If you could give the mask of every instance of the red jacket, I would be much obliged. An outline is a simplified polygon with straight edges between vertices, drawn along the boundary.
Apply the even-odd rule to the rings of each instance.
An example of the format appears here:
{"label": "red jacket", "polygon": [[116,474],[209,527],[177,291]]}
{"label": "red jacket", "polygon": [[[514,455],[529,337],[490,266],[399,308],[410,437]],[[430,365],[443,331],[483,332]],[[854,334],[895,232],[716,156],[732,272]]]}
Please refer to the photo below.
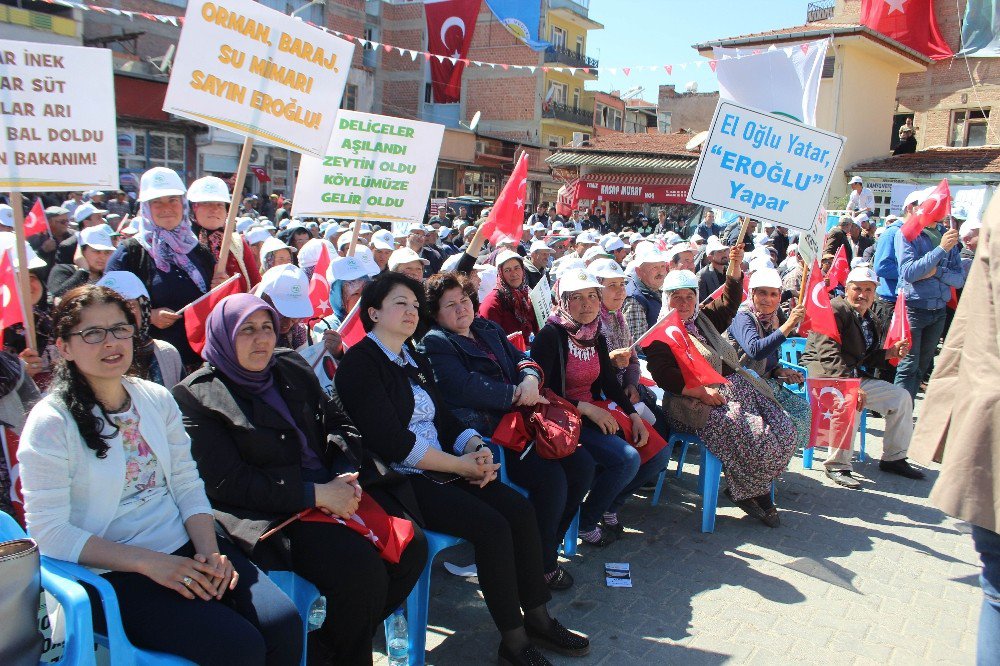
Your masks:
{"label": "red jacket", "polygon": [[499,324],[508,335],[517,332],[522,332],[526,345],[530,336],[538,332],[537,322],[533,312],[529,322],[528,330],[523,330],[525,327],[517,319],[513,310],[505,308],[499,300],[499,293],[496,289],[487,294],[480,305],[479,316]]}

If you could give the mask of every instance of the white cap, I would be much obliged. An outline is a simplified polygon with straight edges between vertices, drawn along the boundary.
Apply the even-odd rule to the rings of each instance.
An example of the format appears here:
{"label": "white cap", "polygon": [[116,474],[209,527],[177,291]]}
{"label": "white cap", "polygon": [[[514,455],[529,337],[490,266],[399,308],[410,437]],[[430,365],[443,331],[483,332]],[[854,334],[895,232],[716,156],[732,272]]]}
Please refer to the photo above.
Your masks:
{"label": "white cap", "polygon": [[105,223],[84,229],[80,232],[79,243],[81,247],[86,246],[94,250],[107,251],[114,251],[115,247],[112,240],[114,233],[110,226]]}
{"label": "white cap", "polygon": [[356,256],[338,257],[332,261],[328,273],[328,278],[331,282],[336,280],[345,281],[353,280],[370,276],[370,270],[367,261],[360,257]]}
{"label": "white cap", "polygon": [[705,240],[700,234],[696,233],[692,234],[689,239],[692,243],[697,243],[701,241],[705,241]]}
{"label": "white cap", "polygon": [[626,243],[616,234],[612,233],[606,235],[602,238],[600,243],[606,252],[613,252],[624,248]]}
{"label": "white cap", "polygon": [[678,255],[684,252],[695,252],[695,248],[689,243],[685,242],[677,243],[668,248],[664,255],[667,261],[672,261],[676,259]]}
{"label": "white cap", "polygon": [[770,268],[766,268],[757,271],[752,274],[750,278],[749,285],[750,290],[763,287],[781,289],[782,287],[782,280],[777,270]]}
{"label": "white cap", "polygon": [[[336,244],[338,250],[349,246],[351,242],[352,238],[352,234],[348,233],[343,233],[338,239]],[[360,238],[358,243],[361,243]]]}
{"label": "white cap", "polygon": [[167,196],[186,196],[187,190],[179,175],[171,169],[164,167],[154,167],[144,172],[140,180],[140,193],[138,199],[140,203]]}
{"label": "white cap", "polygon": [[774,265],[769,256],[760,255],[753,258],[750,262],[748,268],[748,272],[755,273],[758,271],[766,269],[775,269]]}
{"label": "white cap", "polygon": [[549,246],[542,240],[535,240],[530,245],[528,253],[529,255],[540,251],[554,254],[555,250]]}
{"label": "white cap", "polygon": [[706,246],[706,254],[711,254],[718,251],[728,251],[730,248],[726,245],[716,236],[712,234],[708,239]]}
{"label": "white cap", "polygon": [[302,268],[314,266],[319,260],[323,247],[327,247],[328,255],[331,259],[336,255],[336,251],[331,242],[322,239],[312,238],[305,243],[299,250],[297,255],[298,265]]}
{"label": "white cap", "polygon": [[307,318],[312,316],[314,312],[309,295],[309,281],[304,272],[297,266],[290,264],[285,264],[273,267],[264,273],[259,284],[254,288],[254,294],[258,296],[268,295],[279,315],[288,318]]}
{"label": "white cap", "polygon": [[559,278],[557,287],[560,294],[584,290],[594,288],[599,290],[604,287],[584,269],[576,269],[578,270],[564,271]]}
{"label": "white cap", "polygon": [[382,271],[376,262],[375,263],[373,252],[369,247],[359,244],[355,249],[354,257],[360,260],[367,267],[369,276],[374,277]]}
{"label": "white cap", "polygon": [[207,202],[231,203],[231,198],[228,186],[222,179],[214,176],[205,176],[193,182],[187,192],[188,201],[194,203]]}
{"label": "white cap", "polygon": [[420,257],[415,251],[408,247],[403,247],[393,251],[388,260],[387,264],[388,270],[393,271],[399,266],[403,264],[419,261],[424,265],[428,265],[429,261]]}
{"label": "white cap", "polygon": [[870,218],[868,213],[861,213],[853,217],[853,221],[859,225],[864,222],[868,222]]}
{"label": "white cap", "polygon": [[104,215],[109,211],[98,208],[91,203],[90,202],[79,205],[74,211],[73,216],[75,221],[79,223],[90,217],[91,215],[96,214]]}
{"label": "white cap", "polygon": [[565,226],[562,221],[557,221],[553,223],[552,228],[553,231],[560,230],[564,230]]}
{"label": "white cap", "polygon": [[142,281],[133,273],[126,271],[111,271],[104,274],[96,284],[113,290],[127,300],[132,300],[141,297],[149,298],[148,292]]}
{"label": "white cap", "polygon": [[[0,232],[0,253],[4,252],[9,250],[12,264],[15,269],[19,268],[18,256],[15,250],[16,237],[14,233],[10,232]],[[34,269],[45,268],[47,265],[45,261],[36,255],[32,247],[25,240],[25,254],[29,270]]]}
{"label": "white cap", "polygon": [[272,237],[268,229],[264,227],[254,226],[247,231],[244,235],[246,242],[251,245],[263,242]]}
{"label": "white cap", "polygon": [[662,263],[667,261],[666,256],[657,249],[656,245],[648,241],[643,241],[635,248],[635,255],[630,264],[635,267],[650,263]]}
{"label": "white cap", "polygon": [[606,258],[610,256],[608,252],[600,245],[596,245],[587,249],[582,257],[585,263],[588,263],[600,258]]}
{"label": "white cap", "polygon": [[982,227],[982,224],[980,220],[967,220],[960,226],[959,231],[960,238],[964,240],[971,236],[974,232]]}
{"label": "white cap", "polygon": [[850,185],[857,184],[863,184],[863,179],[859,176],[855,176],[850,179],[849,183]]}
{"label": "white cap", "polygon": [[911,204],[915,204],[919,205],[927,195],[926,189],[918,189],[907,195],[902,206],[905,207]]}
{"label": "white cap", "polygon": [[536,222],[530,227],[532,231],[546,231],[547,229],[544,223],[540,222]]}
{"label": "white cap", "polygon": [[512,259],[517,259],[523,264],[523,258],[516,252],[509,250],[505,250],[497,254],[494,264],[498,269],[498,270],[502,268],[503,264]]}
{"label": "white cap", "polygon": [[587,230],[581,233],[574,239],[574,244],[578,244],[582,243],[595,245],[599,243],[599,237],[592,231]]}
{"label": "white cap", "polygon": [[878,283],[878,279],[871,266],[866,264],[852,269],[848,275],[846,281],[848,283],[854,283],[865,282]]}
{"label": "white cap", "polygon": [[235,228],[238,233],[243,233],[247,231],[254,223],[254,219],[250,217],[238,217],[236,219]]}
{"label": "white cap", "polygon": [[264,241],[259,253],[262,265],[268,255],[282,249],[286,249],[294,253],[296,249],[286,244],[276,237],[270,237]]}
{"label": "white cap", "polygon": [[6,204],[0,204],[0,225],[12,228],[14,227],[14,220],[12,207]]}
{"label": "white cap", "polygon": [[371,239],[371,244],[373,249],[384,250],[395,250],[395,241],[390,231],[384,229],[374,233]]}
{"label": "white cap", "polygon": [[584,261],[579,258],[571,258],[561,262],[556,266],[554,266],[556,273],[556,278],[560,279],[565,275],[574,272],[585,271],[587,267]]}
{"label": "white cap", "polygon": [[587,267],[587,271],[596,279],[602,279],[625,278],[626,276],[623,269],[614,259],[608,258],[603,258],[595,261]]}
{"label": "white cap", "polygon": [[692,271],[686,270],[674,270],[667,274],[663,284],[662,292],[670,292],[682,289],[691,289],[697,292],[699,287],[697,276]]}

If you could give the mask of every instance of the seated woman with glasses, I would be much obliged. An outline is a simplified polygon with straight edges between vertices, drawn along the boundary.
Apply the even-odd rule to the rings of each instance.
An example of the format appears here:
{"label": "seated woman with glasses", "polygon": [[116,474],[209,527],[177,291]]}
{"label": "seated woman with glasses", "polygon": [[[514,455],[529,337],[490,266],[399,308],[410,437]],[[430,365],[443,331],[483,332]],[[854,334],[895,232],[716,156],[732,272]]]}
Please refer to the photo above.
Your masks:
{"label": "seated woman with glasses", "polygon": [[583,656],[589,652],[589,639],[571,632],[549,615],[546,604],[551,598],[542,572],[542,550],[532,505],[513,489],[495,482],[498,468],[476,431],[464,428],[452,415],[442,397],[426,359],[408,344],[416,334],[424,306],[424,291],[420,282],[401,273],[383,272],[362,291],[359,314],[368,336],[347,350],[334,378],[337,391],[364,438],[364,444],[409,479],[426,529],[466,539],[473,544],[481,589],[487,606],[500,633],[499,660],[505,664],[543,666],[549,663],[536,649],[537,645],[571,656]]}
{"label": "seated woman with glasses", "polygon": [[[294,604],[233,545],[216,537],[212,513],[176,403],[163,386],[131,376],[136,323],[126,300],[107,287],[85,286],[66,293],[54,314],[56,343],[62,356],[50,394],[32,409],[20,441],[19,454],[28,529],[44,555],[92,567],[114,587],[126,636],[137,647],[177,655],[198,664],[299,664],[302,650],[302,624]],[[95,625],[103,630],[103,614],[95,613]]]}

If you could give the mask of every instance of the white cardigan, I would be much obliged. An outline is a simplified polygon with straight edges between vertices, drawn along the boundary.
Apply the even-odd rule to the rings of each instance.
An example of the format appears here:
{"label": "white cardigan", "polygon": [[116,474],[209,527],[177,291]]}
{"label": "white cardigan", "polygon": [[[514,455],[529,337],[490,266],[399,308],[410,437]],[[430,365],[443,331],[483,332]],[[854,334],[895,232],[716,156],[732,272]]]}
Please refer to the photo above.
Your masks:
{"label": "white cardigan", "polygon": [[[26,520],[31,535],[37,542],[42,554],[77,563],[84,545],[92,535],[102,536],[116,515],[125,483],[125,462],[120,434],[107,442],[110,447],[102,460],[85,444],[69,411],[61,401],[50,394],[36,405],[29,415],[20,439],[18,454],[25,504]],[[139,431],[157,457],[168,489],[184,521],[196,514],[213,514],[190,449],[190,440],[184,428],[179,408],[168,390],[157,384],[136,378],[124,378],[123,383],[140,418]]]}

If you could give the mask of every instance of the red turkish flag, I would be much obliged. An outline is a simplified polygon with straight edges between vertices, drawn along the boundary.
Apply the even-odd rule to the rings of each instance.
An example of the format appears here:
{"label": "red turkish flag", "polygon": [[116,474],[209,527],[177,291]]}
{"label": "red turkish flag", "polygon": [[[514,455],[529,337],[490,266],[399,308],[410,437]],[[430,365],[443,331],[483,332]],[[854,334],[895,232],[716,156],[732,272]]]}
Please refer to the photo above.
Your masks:
{"label": "red turkish flag", "polygon": [[25,219],[24,224],[24,235],[26,238],[40,233],[51,233],[42,203],[40,198],[36,198],[32,207]]}
{"label": "red turkish flag", "polygon": [[524,204],[526,197],[528,159],[526,151],[522,153],[511,175],[491,209],[487,219],[483,224],[483,233],[495,247],[501,240],[520,240],[522,233],[522,228],[524,217]]}
{"label": "red turkish flag", "polygon": [[933,225],[950,213],[951,198],[949,184],[947,179],[943,179],[930,194],[905,221],[900,230],[906,240],[911,242],[918,237],[923,229]]}
{"label": "red turkish flag", "polygon": [[678,312],[674,310],[654,325],[637,343],[645,350],[654,342],[662,342],[668,345],[674,355],[685,381],[685,388],[690,389],[708,385],[730,383],[713,368],[692,343]]}
{"label": "red turkish flag", "polygon": [[850,270],[850,265],[846,257],[846,246],[841,244],[836,253],[831,268],[827,276],[828,285],[831,290],[837,287],[846,285],[846,280]]}
{"label": "red turkish flag", "polygon": [[254,174],[258,181],[262,183],[266,182],[270,182],[271,180],[265,168],[256,166],[251,166],[250,169]]}
{"label": "red turkish flag", "polygon": [[923,54],[934,60],[939,60],[951,57],[954,53],[938,29],[932,0],[862,0],[861,19],[862,24]]}
{"label": "red turkish flag", "polygon": [[840,342],[841,338],[832,310],[826,283],[818,262],[814,259],[813,266],[809,273],[807,287],[805,294],[805,316],[799,327],[799,335],[804,336],[810,331],[826,335]]}
{"label": "red turkish flag", "polygon": [[326,276],[330,263],[328,248],[325,243],[321,248],[320,255],[309,282],[309,295],[314,311],[314,318],[321,319],[334,313],[330,304],[330,286]]}
{"label": "red turkish flag", "polygon": [[205,338],[206,334],[205,325],[208,316],[221,300],[230,295],[241,293],[241,288],[240,274],[231,277],[217,287],[191,303],[183,309],[185,331],[190,345],[196,353],[200,354],[205,345]]}
{"label": "red turkish flag", "polygon": [[24,322],[23,308],[12,258],[13,249],[8,250],[0,252],[0,303],[2,307],[0,311],[0,329],[4,329],[13,325]]}
{"label": "red turkish flag", "polygon": [[[724,282],[703,302],[711,302],[721,297],[724,292],[727,284]],[[743,301],[747,300],[750,296],[749,284],[750,276],[744,272],[743,279]]]}
{"label": "red turkish flag", "polygon": [[955,287],[951,287],[951,295],[950,299],[946,305],[947,309],[956,310],[958,306],[959,300],[957,289]]}
{"label": "red turkish flag", "polygon": [[852,447],[860,386],[860,378],[807,378],[806,382],[811,410],[811,428],[809,442],[809,447],[825,446],[833,450],[850,450]]}
{"label": "red turkish flag", "polygon": [[429,59],[433,92],[433,102],[438,103],[456,103],[460,101],[461,93],[461,78],[466,63],[462,61],[467,58],[481,5],[481,0],[425,0],[425,12],[427,24],[428,44],[427,51],[434,56]]}
{"label": "red turkish flag", "polygon": [[[908,320],[908,315],[905,296],[901,290],[897,297],[889,328],[883,345],[883,349],[889,349],[901,340],[912,340],[910,324]],[[898,365],[901,359],[897,358],[889,359],[889,363],[894,366]]]}
{"label": "red turkish flag", "polygon": [[338,330],[341,335],[343,347],[348,348],[363,340],[366,335],[363,325],[360,319],[359,312],[360,300],[359,303],[350,311]]}

